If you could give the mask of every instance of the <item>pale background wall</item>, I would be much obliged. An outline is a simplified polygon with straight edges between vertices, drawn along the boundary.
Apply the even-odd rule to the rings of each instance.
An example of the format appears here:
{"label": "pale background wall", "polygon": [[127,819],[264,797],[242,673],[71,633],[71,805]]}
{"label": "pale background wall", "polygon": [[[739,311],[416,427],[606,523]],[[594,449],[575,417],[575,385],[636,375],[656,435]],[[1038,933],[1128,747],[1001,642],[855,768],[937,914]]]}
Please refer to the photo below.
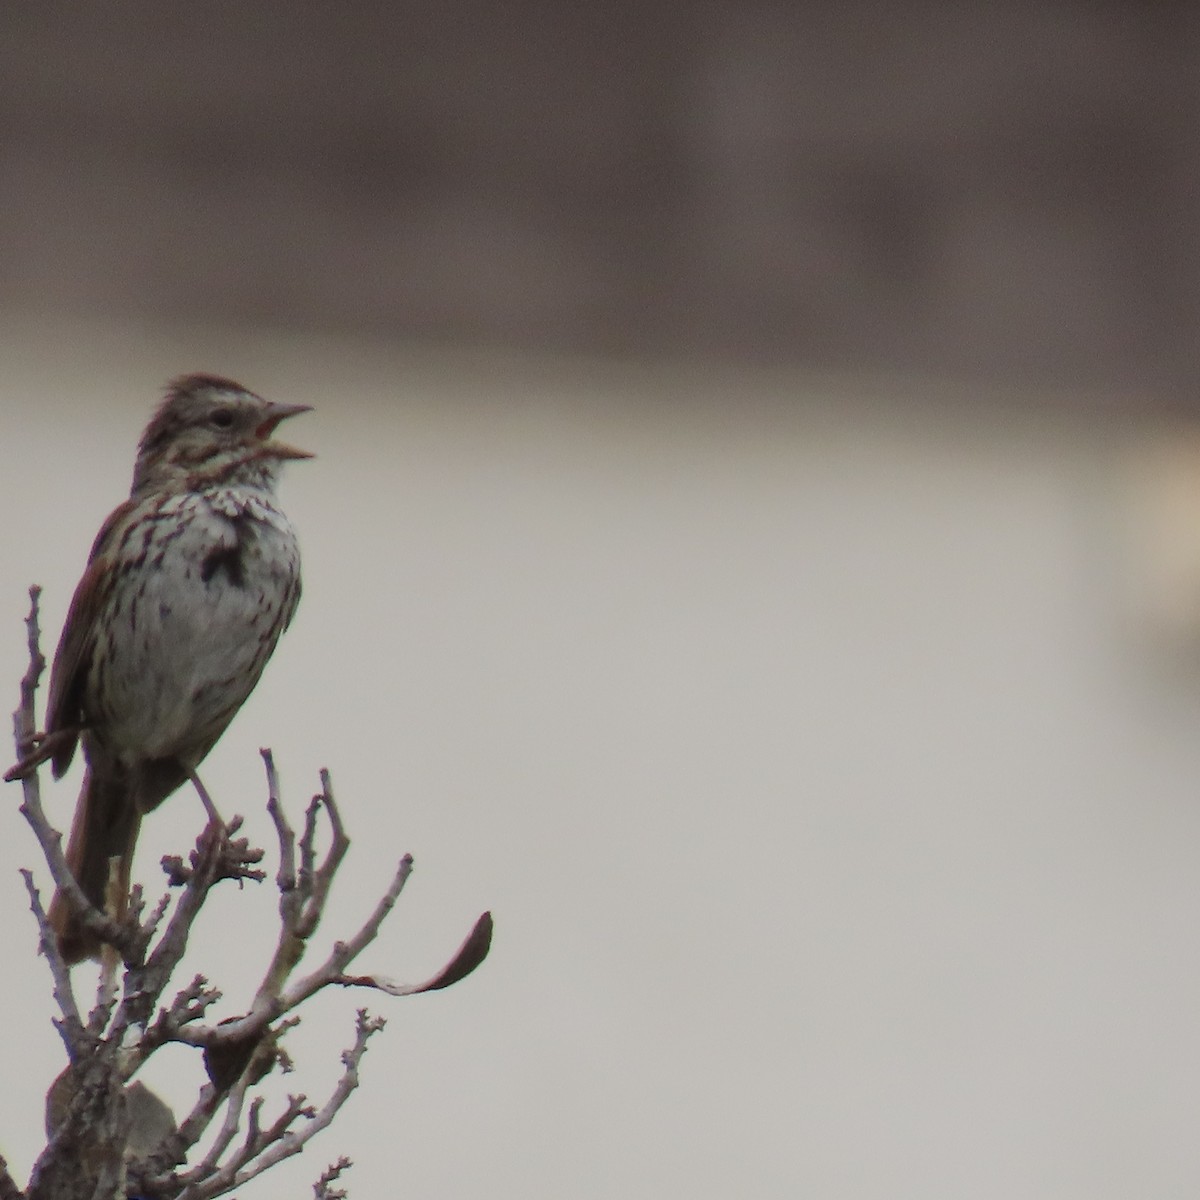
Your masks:
{"label": "pale background wall", "polygon": [[[497,914],[495,955],[474,979],[442,995],[370,1005],[391,1017],[342,1122],[262,1193],[301,1195],[328,1160],[351,1154],[353,1195],[546,1196],[1193,1197],[1200,1182],[1196,914],[1200,903],[1200,450],[1195,431],[1197,19],[1186,6],[677,4],[373,6],[163,6],[135,0],[105,10],[9,5],[0,18],[0,585],[0,684],[16,699],[27,583],[42,582],[51,643],[97,524],[125,492],[136,437],[163,381],[186,369],[228,372],[266,394],[317,406],[292,432],[319,457],[290,471],[283,496],[302,533],[307,584],[300,614],[258,691],[204,768],[212,792],[269,844],[256,747],[274,746],[295,809],[329,765],[356,840],[328,921],[331,938],[359,920],[407,849],[418,871],[368,965],[411,979],[435,969],[484,907]],[[3,1027],[0,1150],[22,1174],[40,1146],[41,1096],[62,1060],[16,867],[38,860],[12,791],[0,848]],[[244,1002],[274,907],[268,893],[222,896],[190,962]],[[292,1040],[303,1072],[286,1084],[316,1097],[333,1081],[359,996],[322,1003]],[[147,824],[139,876],[195,836],[198,806],[182,795]],[[192,1083],[184,1056],[150,1081],[181,1106]],[[75,777],[51,797],[65,823]]]}
{"label": "pale background wall", "polygon": [[[356,842],[328,924],[331,937],[364,912],[405,849],[419,868],[369,966],[413,979],[430,972],[486,906],[499,922],[494,957],[474,979],[440,996],[369,1004],[392,1017],[342,1124],[288,1172],[298,1195],[323,1162],[345,1151],[356,1160],[356,1195],[437,1191],[464,1197],[545,1195],[1186,1196],[1200,1177],[1193,1127],[1199,1104],[1195,912],[1200,902],[1200,694],[1177,628],[1152,619],[1130,586],[1142,466],[1163,432],[1005,409],[964,417],[948,395],[898,408],[801,374],[624,370],[593,363],[439,356],[402,346],[156,327],[10,325],[1,393],[6,581],[0,675],[16,693],[26,581],[40,580],[52,638],[97,522],[126,487],[130,449],[161,377],[182,365],[219,365],[271,394],[319,406],[291,432],[320,456],[289,471],[283,495],[303,534],[307,585],[302,611],[259,690],[204,769],[210,789],[269,841],[255,747],[272,744],[297,807],[323,764],[331,768]],[[0,864],[6,1024],[3,1152],[23,1171],[39,1142],[39,1099],[60,1055],[16,866],[37,861],[13,793]],[[229,895],[188,963],[228,987],[237,1012],[240,968],[261,951],[272,911],[269,895]],[[323,1003],[296,1040],[303,1073],[287,1085],[314,1093],[331,1081],[356,997]],[[183,795],[148,823],[138,875],[197,831],[198,805]],[[192,1077],[153,1079],[182,1106]],[[74,779],[53,792],[54,811],[66,822]]]}

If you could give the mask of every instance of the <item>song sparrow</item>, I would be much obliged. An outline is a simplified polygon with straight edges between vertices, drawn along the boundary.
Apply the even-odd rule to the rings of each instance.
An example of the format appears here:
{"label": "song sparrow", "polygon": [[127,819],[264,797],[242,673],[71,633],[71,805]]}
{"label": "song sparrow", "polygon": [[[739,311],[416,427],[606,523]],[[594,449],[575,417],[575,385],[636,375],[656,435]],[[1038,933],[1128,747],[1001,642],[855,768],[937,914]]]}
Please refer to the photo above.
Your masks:
{"label": "song sparrow", "polygon": [[[86,570],[76,589],[53,663],[45,733],[56,778],[66,771],[81,736],[87,767],[66,850],[68,864],[90,902],[122,916],[127,903],[132,861],[141,818],[189,779],[248,697],[296,607],[300,593],[299,551],[293,528],[276,503],[275,486],[282,462],[311,456],[271,438],[280,422],[309,406],[269,402],[228,379],[198,374],[175,379],[140,440],[130,498],[112,513],[97,535]],[[49,913],[66,961],[98,956],[100,944],[76,919],[59,893]]]}

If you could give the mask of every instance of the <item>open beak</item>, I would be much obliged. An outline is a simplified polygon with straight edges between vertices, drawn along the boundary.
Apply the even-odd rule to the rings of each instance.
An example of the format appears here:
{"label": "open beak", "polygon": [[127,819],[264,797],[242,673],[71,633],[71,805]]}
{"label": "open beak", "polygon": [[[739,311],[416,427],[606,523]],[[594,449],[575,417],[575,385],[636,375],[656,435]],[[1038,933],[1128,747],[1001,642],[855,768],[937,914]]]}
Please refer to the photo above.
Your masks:
{"label": "open beak", "polygon": [[313,454],[286,444],[269,440],[280,423],[286,419],[312,410],[312,406],[301,404],[289,404],[269,402],[266,416],[255,431],[274,457],[281,459],[299,460],[313,458]]}

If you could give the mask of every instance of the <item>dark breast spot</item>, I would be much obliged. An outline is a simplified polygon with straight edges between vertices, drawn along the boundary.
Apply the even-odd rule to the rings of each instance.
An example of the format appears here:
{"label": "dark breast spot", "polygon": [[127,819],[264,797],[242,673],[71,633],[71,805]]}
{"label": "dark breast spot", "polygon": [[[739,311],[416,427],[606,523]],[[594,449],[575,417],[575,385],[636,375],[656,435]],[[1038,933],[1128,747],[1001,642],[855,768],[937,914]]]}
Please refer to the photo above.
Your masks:
{"label": "dark breast spot", "polygon": [[239,588],[245,587],[245,577],[240,544],[214,549],[201,561],[200,576],[202,581],[208,584],[218,572],[224,572],[230,585]]}
{"label": "dark breast spot", "polygon": [[247,549],[247,542],[253,539],[247,537],[246,518],[240,513],[230,521],[234,537],[233,545],[222,545],[214,548],[202,560],[200,566],[200,578],[206,585],[220,572],[224,573],[230,585],[240,589],[245,586],[245,556]]}

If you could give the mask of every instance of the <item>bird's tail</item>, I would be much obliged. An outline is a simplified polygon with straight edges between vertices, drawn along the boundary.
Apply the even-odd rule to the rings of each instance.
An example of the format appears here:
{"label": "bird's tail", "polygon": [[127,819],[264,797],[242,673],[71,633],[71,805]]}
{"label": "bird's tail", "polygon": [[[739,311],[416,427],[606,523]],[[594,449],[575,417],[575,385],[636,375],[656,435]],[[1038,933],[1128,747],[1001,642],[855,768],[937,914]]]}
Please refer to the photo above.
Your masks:
{"label": "bird's tail", "polygon": [[[100,773],[89,767],[85,775],[70,832],[66,854],[67,864],[89,902],[116,919],[123,918],[128,904],[132,865],[141,816],[130,790],[129,781],[116,774]],[[60,953],[68,964],[100,956],[102,942],[76,919],[63,893],[56,891],[49,912],[49,919],[56,936]]]}

